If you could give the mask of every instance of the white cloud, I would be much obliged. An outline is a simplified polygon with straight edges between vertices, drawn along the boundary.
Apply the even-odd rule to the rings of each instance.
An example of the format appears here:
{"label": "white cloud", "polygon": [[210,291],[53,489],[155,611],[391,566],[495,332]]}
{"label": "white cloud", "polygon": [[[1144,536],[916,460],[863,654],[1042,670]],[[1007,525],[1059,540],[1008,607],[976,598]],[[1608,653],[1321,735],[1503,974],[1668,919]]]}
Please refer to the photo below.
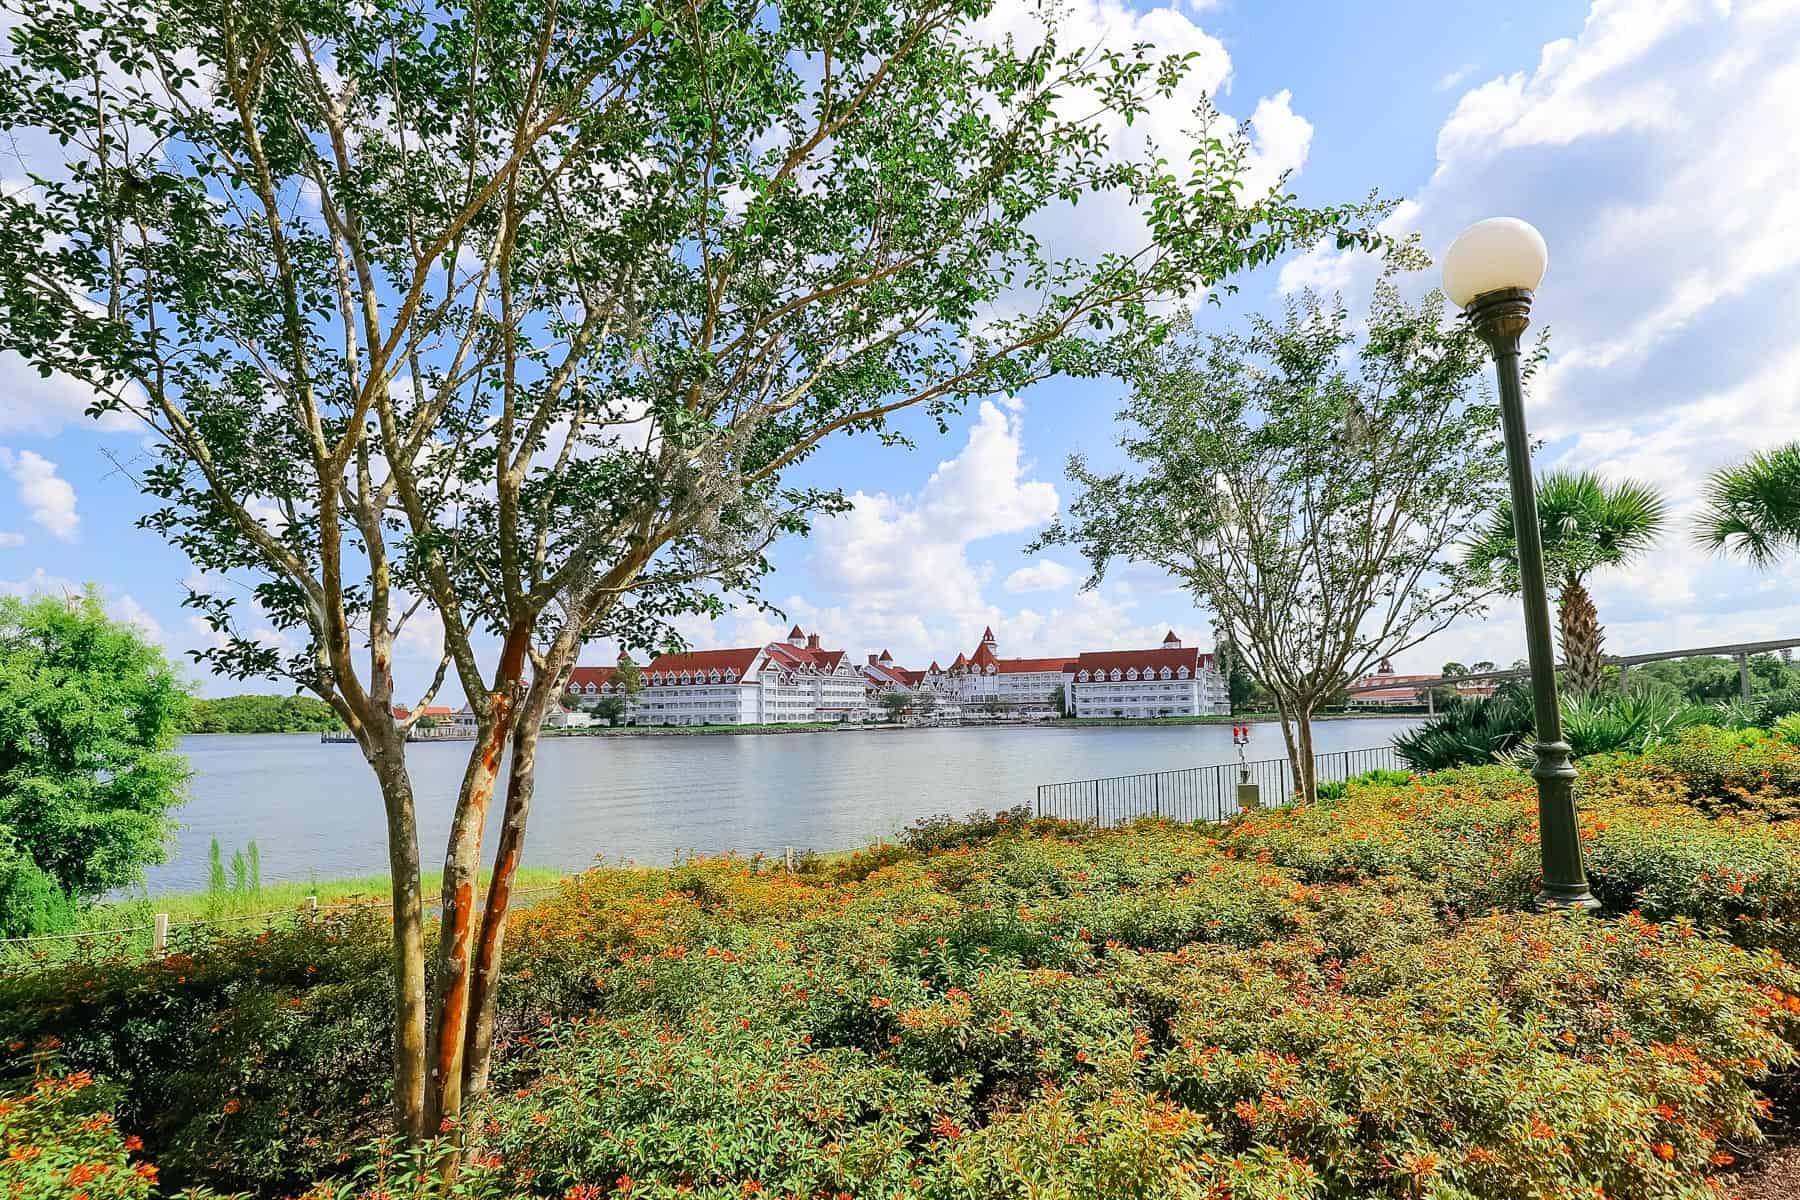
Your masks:
{"label": "white cloud", "polygon": [[24,544],[27,540],[23,534],[10,531],[0,531],[0,548],[15,547]]}
{"label": "white cloud", "polygon": [[1474,64],[1464,64],[1442,75],[1434,86],[1434,90],[1440,93],[1450,91],[1471,74],[1474,69]]}
{"label": "white cloud", "polygon": [[16,353],[0,350],[0,433],[47,436],[56,434],[69,425],[88,423],[105,432],[128,432],[138,427],[134,419],[124,413],[110,412],[91,422],[84,414],[97,398],[92,388],[68,376],[58,373],[46,378]]}
{"label": "white cloud", "polygon": [[1004,585],[1007,591],[1015,593],[1050,591],[1067,587],[1077,579],[1076,573],[1064,564],[1053,560],[1042,560],[1030,566],[1017,569],[1007,576]]}
{"label": "white cloud", "polygon": [[57,474],[57,464],[30,450],[14,451],[0,446],[0,468],[13,478],[19,503],[28,509],[34,521],[61,541],[74,542],[79,529],[75,489]]}
{"label": "white cloud", "polygon": [[[1129,53],[1135,44],[1148,44],[1157,58],[1188,56],[1187,71],[1170,96],[1153,98],[1130,124],[1115,115],[1101,120],[1109,162],[1141,161],[1153,154],[1184,173],[1199,142],[1197,112],[1205,102],[1221,107],[1232,82],[1232,59],[1223,42],[1195,21],[1217,0],[1136,9],[1118,0],[1070,0],[1054,7],[1059,45]],[[1136,251],[1149,240],[1144,213],[1120,193],[1085,196],[1079,206],[1057,206],[1031,221],[1031,229],[1060,255],[1091,255],[1111,251]],[[1251,142],[1246,194],[1254,195],[1274,184],[1284,172],[1298,172],[1311,148],[1312,124],[1291,109],[1291,94],[1285,90],[1259,99],[1249,117]],[[970,31],[977,40],[996,43],[1010,36],[1022,49],[1041,42],[1043,14],[1050,8],[1037,0],[1000,0]],[[1096,111],[1093,90],[1063,89],[1061,110],[1072,117]],[[1216,137],[1230,132],[1235,118],[1227,113],[1213,132]]]}

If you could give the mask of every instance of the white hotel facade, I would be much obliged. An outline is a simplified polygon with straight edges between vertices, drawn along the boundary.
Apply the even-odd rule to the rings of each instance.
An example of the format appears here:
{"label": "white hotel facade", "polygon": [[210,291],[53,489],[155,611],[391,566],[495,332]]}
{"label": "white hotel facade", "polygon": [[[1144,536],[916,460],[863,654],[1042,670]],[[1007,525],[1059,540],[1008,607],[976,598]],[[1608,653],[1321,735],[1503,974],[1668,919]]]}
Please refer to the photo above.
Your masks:
{"label": "white hotel facade", "polygon": [[1084,652],[1076,656],[1002,659],[991,627],[971,654],[959,654],[947,670],[934,661],[923,671],[902,667],[885,651],[854,665],[843,651],[822,649],[819,636],[794,627],[785,640],[757,647],[660,655],[640,670],[641,688],[632,696],[619,684],[614,667],[576,668],[566,689],[569,708],[591,708],[607,695],[627,699],[626,721],[636,724],[682,726],[864,721],[885,718],[882,694],[896,692],[931,698],[916,709],[942,721],[974,716],[1048,720],[1063,711],[1078,717],[1141,718],[1229,713],[1227,686],[1211,655],[1184,647],[1172,630],[1157,649]]}

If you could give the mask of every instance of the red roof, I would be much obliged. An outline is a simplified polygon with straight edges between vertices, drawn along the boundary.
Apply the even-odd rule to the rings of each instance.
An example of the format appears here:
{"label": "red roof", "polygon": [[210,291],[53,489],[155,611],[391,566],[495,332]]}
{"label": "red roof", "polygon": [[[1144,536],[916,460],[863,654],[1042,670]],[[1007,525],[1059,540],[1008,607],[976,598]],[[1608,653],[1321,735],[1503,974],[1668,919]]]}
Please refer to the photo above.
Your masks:
{"label": "red roof", "polygon": [[787,638],[804,637],[804,631],[797,623],[789,632]]}
{"label": "red roof", "polygon": [[1070,666],[1070,660],[1065,656],[1024,659],[997,659],[997,671],[1002,674],[1055,671],[1060,673]]}
{"label": "red roof", "polygon": [[1180,641],[1178,636],[1171,628],[1166,635],[1164,641],[1164,645]]}
{"label": "red roof", "polygon": [[1071,665],[1071,669],[1078,671],[1109,671],[1115,668],[1125,670],[1136,667],[1140,672],[1147,668],[1157,671],[1166,666],[1173,670],[1186,665],[1191,674],[1213,664],[1213,655],[1202,654],[1195,648],[1157,648],[1159,649],[1082,652]]}
{"label": "red roof", "polygon": [[[431,717],[445,717],[455,715],[455,710],[447,706],[439,705],[426,705],[422,711],[422,716]],[[396,705],[393,710],[394,716],[398,719],[405,720],[411,713],[407,707]]]}
{"label": "red roof", "polygon": [[841,650],[826,650],[807,647],[796,647],[784,642],[770,643],[767,649],[771,658],[788,667],[810,666],[828,673],[835,671],[845,652]]}
{"label": "red roof", "polygon": [[996,640],[990,625],[984,629],[982,637],[982,642],[991,642]]}
{"label": "red roof", "polygon": [[617,668],[613,666],[601,667],[577,667],[572,670],[569,681],[569,686],[583,688],[590,683],[597,689],[604,687],[616,673]]}
{"label": "red roof", "polygon": [[740,681],[762,651],[761,647],[750,647],[659,655],[641,670],[646,683],[650,683],[653,675],[668,675],[673,673],[718,670],[722,672],[731,671]]}

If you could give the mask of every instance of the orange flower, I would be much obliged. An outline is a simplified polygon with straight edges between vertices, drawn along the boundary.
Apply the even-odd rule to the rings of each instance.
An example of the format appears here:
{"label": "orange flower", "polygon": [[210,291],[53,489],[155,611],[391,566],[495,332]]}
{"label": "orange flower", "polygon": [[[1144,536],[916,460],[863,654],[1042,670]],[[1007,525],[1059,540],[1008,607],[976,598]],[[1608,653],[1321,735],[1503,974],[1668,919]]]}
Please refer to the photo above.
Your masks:
{"label": "orange flower", "polygon": [[1664,1142],[1660,1142],[1653,1145],[1652,1149],[1657,1156],[1665,1161],[1671,1161],[1675,1155],[1675,1149],[1670,1143]]}
{"label": "orange flower", "polygon": [[137,1135],[133,1134],[128,1136],[124,1142],[124,1148],[128,1151],[140,1151],[144,1148],[141,1138]]}

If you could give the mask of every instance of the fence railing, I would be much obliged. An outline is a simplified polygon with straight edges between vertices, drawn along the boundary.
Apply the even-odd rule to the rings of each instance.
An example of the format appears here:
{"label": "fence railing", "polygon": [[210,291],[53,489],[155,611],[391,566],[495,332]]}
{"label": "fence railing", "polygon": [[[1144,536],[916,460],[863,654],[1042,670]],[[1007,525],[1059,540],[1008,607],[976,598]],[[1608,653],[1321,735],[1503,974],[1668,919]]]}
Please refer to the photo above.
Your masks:
{"label": "fence railing", "polygon": [[[1275,806],[1290,802],[1295,788],[1289,760],[1281,758],[1046,784],[1037,787],[1036,815],[1088,822],[1102,827],[1146,817],[1164,817],[1187,822],[1221,822],[1240,811],[1237,789],[1240,782],[1256,785],[1260,805]],[[1392,745],[1319,754],[1314,757],[1315,778],[1320,782],[1345,780],[1375,769],[1399,769],[1405,766]]]}

